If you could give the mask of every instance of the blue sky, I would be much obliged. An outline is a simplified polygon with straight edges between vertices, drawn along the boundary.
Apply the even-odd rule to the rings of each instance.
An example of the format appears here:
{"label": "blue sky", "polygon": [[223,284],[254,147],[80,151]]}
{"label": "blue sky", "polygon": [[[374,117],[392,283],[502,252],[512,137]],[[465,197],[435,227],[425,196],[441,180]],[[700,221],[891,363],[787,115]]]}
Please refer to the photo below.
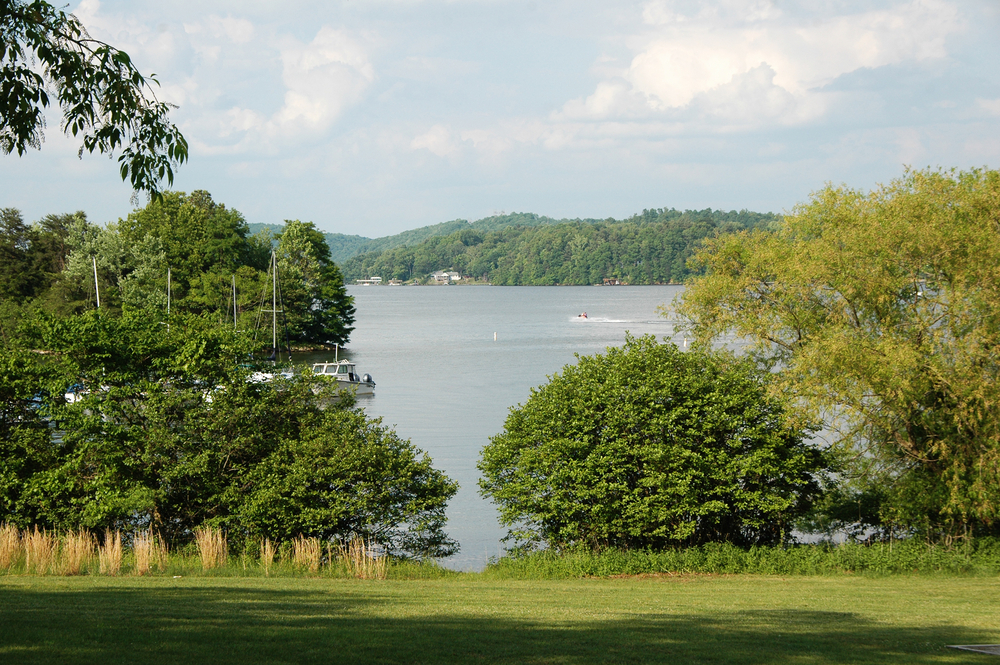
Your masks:
{"label": "blue sky", "polygon": [[[456,218],[476,219],[498,212],[528,211],[558,217],[623,217],[649,207],[787,210],[829,181],[866,189],[901,175],[904,165],[965,168],[1000,165],[1000,2],[925,0],[872,2],[735,0],[709,1],[470,0],[212,1],[86,0],[69,6],[94,35],[127,51],[144,72],[158,75],[161,98],[179,105],[173,116],[191,143],[191,159],[178,173],[176,190],[205,189],[253,222],[312,221],[323,230],[376,237]],[[60,134],[58,116],[51,115],[41,152],[0,157],[0,207],[19,207],[28,219],[80,209],[101,224],[127,215],[132,206],[114,162],[96,155],[77,159],[78,144]]]}

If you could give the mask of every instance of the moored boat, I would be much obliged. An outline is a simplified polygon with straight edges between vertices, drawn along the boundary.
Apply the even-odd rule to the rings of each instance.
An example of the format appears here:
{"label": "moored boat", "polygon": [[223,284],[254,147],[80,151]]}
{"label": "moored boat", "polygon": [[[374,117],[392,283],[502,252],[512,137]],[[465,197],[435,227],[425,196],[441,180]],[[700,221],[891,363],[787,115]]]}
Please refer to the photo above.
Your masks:
{"label": "moored boat", "polygon": [[327,377],[328,379],[337,381],[338,391],[347,390],[353,391],[355,395],[374,395],[375,383],[370,374],[358,375],[355,364],[347,360],[338,360],[333,362],[313,363],[312,370],[315,375]]}

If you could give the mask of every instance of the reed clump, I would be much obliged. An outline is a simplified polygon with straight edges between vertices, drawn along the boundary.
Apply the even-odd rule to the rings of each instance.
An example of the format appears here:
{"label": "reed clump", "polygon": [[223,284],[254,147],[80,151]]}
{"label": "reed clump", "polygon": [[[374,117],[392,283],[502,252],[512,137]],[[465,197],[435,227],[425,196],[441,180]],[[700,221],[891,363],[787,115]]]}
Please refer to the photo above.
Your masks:
{"label": "reed clump", "polygon": [[0,528],[0,570],[8,570],[15,565],[19,559],[21,554],[21,537],[19,529],[15,526],[5,523]]}
{"label": "reed clump", "polygon": [[228,549],[226,537],[219,528],[208,527],[196,528],[194,533],[203,570],[207,570],[225,566],[228,559]]}
{"label": "reed clump", "polygon": [[80,575],[92,559],[95,546],[94,536],[88,531],[82,529],[67,533],[62,540],[62,546],[59,555],[59,570],[64,575]]}
{"label": "reed clump", "polygon": [[322,547],[318,538],[308,538],[300,536],[292,541],[293,550],[293,562],[298,567],[313,573],[318,572],[321,562]]}
{"label": "reed clump", "polygon": [[58,547],[58,541],[55,536],[44,529],[40,530],[35,526],[33,530],[24,534],[22,540],[25,556],[25,569],[27,573],[45,574],[51,570],[55,564]]}
{"label": "reed clump", "polygon": [[104,535],[103,541],[98,549],[99,572],[104,575],[116,576],[121,572],[123,555],[122,540],[121,531],[106,529]]}
{"label": "reed clump", "polygon": [[264,538],[260,544],[260,560],[262,568],[264,569],[265,575],[269,575],[272,564],[273,565],[277,551],[277,549],[269,538]]}
{"label": "reed clump", "polygon": [[340,558],[343,562],[349,575],[361,579],[386,579],[388,566],[387,557],[383,554],[378,554],[376,545],[374,541],[369,541],[362,537],[357,537],[349,541],[346,546],[341,545],[339,549]]}
{"label": "reed clump", "polygon": [[161,569],[165,566],[167,555],[166,547],[155,535],[151,529],[134,534],[132,547],[134,563],[134,572],[138,575],[148,575],[154,567]]}

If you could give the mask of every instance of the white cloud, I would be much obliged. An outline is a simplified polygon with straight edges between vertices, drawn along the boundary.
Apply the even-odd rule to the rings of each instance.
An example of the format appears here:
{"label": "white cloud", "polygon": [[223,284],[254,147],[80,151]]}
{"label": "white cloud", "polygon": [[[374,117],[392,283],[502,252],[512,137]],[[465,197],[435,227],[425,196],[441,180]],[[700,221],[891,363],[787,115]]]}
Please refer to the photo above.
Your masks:
{"label": "white cloud", "polygon": [[253,39],[255,31],[253,24],[248,20],[240,18],[211,16],[208,21],[213,31],[213,34],[218,37],[224,34],[232,42],[238,44],[248,43]]}
{"label": "white cloud", "polygon": [[[317,221],[379,225],[390,217],[409,227],[472,214],[481,206],[573,215],[626,214],[647,204],[777,208],[800,199],[827,179],[861,186],[897,175],[900,163],[956,165],[997,164],[1000,82],[995,67],[999,18],[994,0],[617,0],[539,3],[531,13],[507,2],[392,2],[202,3],[180,0],[167,6],[150,0],[72,0],[76,12],[94,36],[126,50],[142,72],[156,72],[163,85],[155,94],[181,106],[171,114],[191,143],[192,158],[178,173],[177,188],[206,188],[246,213],[276,219],[314,215]],[[103,220],[114,196],[127,213],[128,190],[118,182],[114,161],[76,157],[78,141],[61,136],[56,108],[49,124],[49,141],[40,153],[0,163],[0,194],[23,206],[23,191],[38,191],[51,170],[60,186],[31,204],[38,213],[85,207]],[[63,193],[63,183],[88,173],[80,204]],[[328,209],[330,187],[344,203],[334,216]]]}
{"label": "white cloud", "polygon": [[[257,26],[244,16],[213,14],[167,24],[157,24],[127,13],[102,11],[100,0],[83,0],[74,13],[97,35],[128,51],[143,71],[156,70],[161,80],[170,82],[156,93],[181,107],[176,115],[193,146],[203,154],[228,154],[260,150],[270,153],[297,143],[315,139],[327,133],[347,108],[361,102],[376,77],[365,42],[349,31],[327,25],[319,26],[309,42]],[[244,81],[253,76],[259,85],[248,84],[239,95],[232,83]]]}
{"label": "white cloud", "polygon": [[1000,116],[1000,99],[978,99],[977,102],[979,106],[990,114]]}
{"label": "white cloud", "polygon": [[842,75],[858,70],[946,56],[945,40],[963,27],[955,7],[941,0],[913,0],[879,9],[844,14],[786,15],[769,2],[738,0],[702,5],[699,12],[687,16],[672,11],[673,3],[657,0],[646,5],[642,14],[647,30],[628,39],[634,54],[630,63],[611,79],[600,81],[591,97],[568,101],[561,111],[567,117],[612,118],[646,112],[662,113],[696,104],[707,115],[732,116],[737,103],[748,102],[739,115],[749,121],[751,109],[761,121],[799,122],[822,113],[823,103],[815,98],[818,89]]}
{"label": "white cloud", "polygon": [[345,31],[323,26],[311,43],[303,44],[291,38],[285,40],[280,53],[283,69],[282,77],[287,90],[284,97],[284,104],[271,120],[271,126],[283,133],[313,132],[326,130],[346,107],[358,102],[376,76],[362,44]]}
{"label": "white cloud", "polygon": [[426,132],[414,138],[410,144],[410,147],[415,150],[425,149],[440,157],[447,157],[458,153],[460,149],[454,139],[450,130],[444,126],[439,124],[434,126]]}

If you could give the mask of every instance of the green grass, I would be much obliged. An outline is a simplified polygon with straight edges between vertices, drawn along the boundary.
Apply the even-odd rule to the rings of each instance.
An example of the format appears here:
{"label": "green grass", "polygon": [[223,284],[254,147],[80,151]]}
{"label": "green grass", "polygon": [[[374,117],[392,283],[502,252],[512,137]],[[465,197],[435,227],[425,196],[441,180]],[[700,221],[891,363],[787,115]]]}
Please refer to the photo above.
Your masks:
{"label": "green grass", "polygon": [[931,663],[992,662],[991,657],[948,650],[945,644],[1000,643],[1000,578],[961,576],[667,576],[539,581],[495,580],[483,575],[465,574],[436,579],[371,581],[297,577],[66,577],[9,575],[0,578],[0,662],[149,663],[560,663]]}
{"label": "green grass", "polygon": [[732,574],[825,575],[849,572],[875,576],[917,573],[930,574],[995,576],[1000,574],[1000,539],[982,538],[949,548],[912,540],[867,546],[854,543],[835,545],[807,545],[742,549],[725,543],[714,543],[697,547],[660,551],[636,551],[606,550],[598,553],[582,550],[558,553],[543,551],[520,557],[505,557],[491,563],[487,575],[500,579],[566,579],[594,576],[598,577],[675,572]]}

